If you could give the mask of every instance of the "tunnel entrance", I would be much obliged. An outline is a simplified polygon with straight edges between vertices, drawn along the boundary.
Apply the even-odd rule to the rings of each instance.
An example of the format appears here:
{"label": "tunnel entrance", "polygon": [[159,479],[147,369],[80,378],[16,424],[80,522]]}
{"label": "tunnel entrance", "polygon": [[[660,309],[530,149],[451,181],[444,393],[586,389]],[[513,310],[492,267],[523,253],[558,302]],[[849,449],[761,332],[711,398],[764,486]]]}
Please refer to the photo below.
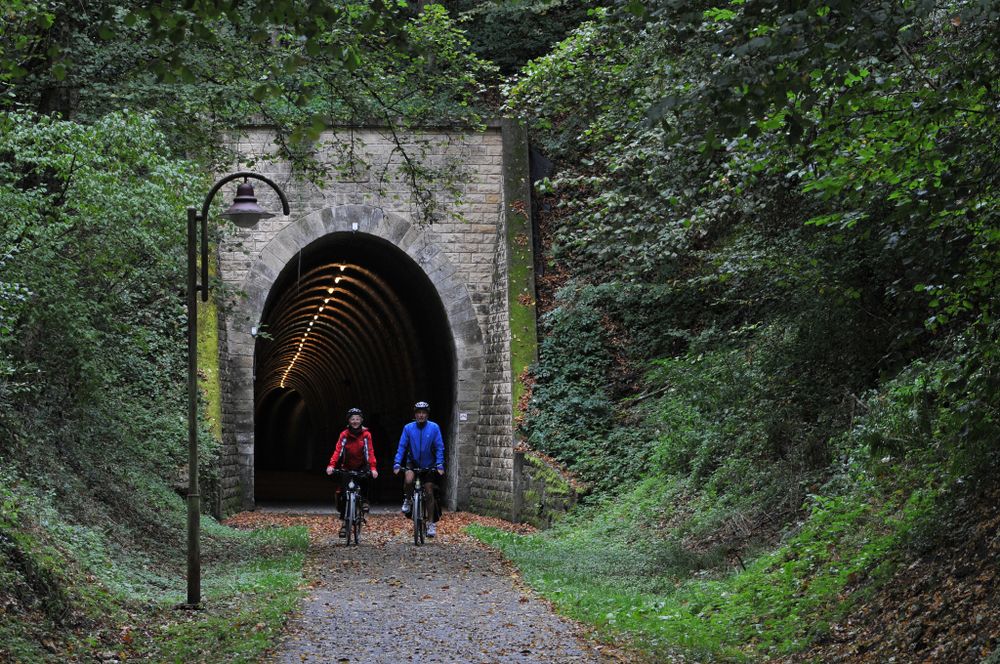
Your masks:
{"label": "tunnel entrance", "polygon": [[285,266],[269,292],[254,345],[254,495],[256,502],[333,502],[334,481],[324,474],[339,432],[346,426],[346,411],[354,406],[362,409],[373,438],[380,476],[371,486],[372,502],[398,502],[401,497],[401,479],[390,472],[402,427],[412,419],[412,404],[419,399],[431,403],[431,417],[446,434],[446,455],[455,395],[455,350],[443,304],[431,281],[408,255],[386,240],[361,233],[332,233],[308,245]]}

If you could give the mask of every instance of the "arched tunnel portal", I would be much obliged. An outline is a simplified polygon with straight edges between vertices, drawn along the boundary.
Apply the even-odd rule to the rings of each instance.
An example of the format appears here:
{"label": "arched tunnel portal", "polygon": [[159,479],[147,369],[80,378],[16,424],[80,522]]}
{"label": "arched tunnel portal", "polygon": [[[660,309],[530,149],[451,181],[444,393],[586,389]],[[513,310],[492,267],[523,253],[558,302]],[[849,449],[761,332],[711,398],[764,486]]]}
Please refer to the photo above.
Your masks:
{"label": "arched tunnel portal", "polygon": [[397,501],[400,497],[400,479],[390,471],[402,426],[412,419],[412,404],[419,399],[431,402],[432,417],[446,433],[452,430],[456,366],[454,341],[443,303],[430,279],[409,255],[385,239],[365,233],[335,232],[317,239],[297,253],[281,271],[268,294],[254,348],[254,501],[333,501],[333,482],[324,474],[339,432],[345,427],[347,409],[361,407],[373,437],[380,476],[372,485],[372,501]]}

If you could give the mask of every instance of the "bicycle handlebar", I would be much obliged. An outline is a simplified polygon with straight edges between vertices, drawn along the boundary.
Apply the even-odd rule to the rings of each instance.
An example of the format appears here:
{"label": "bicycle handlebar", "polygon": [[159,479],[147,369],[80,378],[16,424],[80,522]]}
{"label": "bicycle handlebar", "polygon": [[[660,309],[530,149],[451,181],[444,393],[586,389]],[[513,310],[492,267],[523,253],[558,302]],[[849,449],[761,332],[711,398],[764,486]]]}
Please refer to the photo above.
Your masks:
{"label": "bicycle handlebar", "polygon": [[351,477],[362,478],[367,477],[372,475],[370,470],[359,471],[353,470],[338,469],[334,468],[333,474],[340,474],[347,475]]}

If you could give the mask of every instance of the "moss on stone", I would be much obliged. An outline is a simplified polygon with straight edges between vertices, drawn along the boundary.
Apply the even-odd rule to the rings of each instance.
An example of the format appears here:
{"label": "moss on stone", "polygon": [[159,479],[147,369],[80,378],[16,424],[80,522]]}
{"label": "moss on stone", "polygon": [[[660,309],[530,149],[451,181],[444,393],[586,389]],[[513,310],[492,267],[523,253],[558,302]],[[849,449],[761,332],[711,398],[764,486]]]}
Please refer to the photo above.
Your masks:
{"label": "moss on stone", "polygon": [[[215,440],[220,443],[222,439],[222,398],[219,359],[218,306],[211,292],[207,302],[198,301],[197,340],[197,356],[199,379],[199,386],[205,406],[200,412],[203,419],[209,424],[209,428]],[[211,277],[215,275],[214,261],[210,267]]]}
{"label": "moss on stone", "polygon": [[543,460],[532,454],[526,454],[525,459],[533,470],[529,471],[535,480],[544,483],[546,489],[546,493],[554,496],[565,497],[571,496],[574,492],[568,481],[562,477],[560,473]]}
{"label": "moss on stone", "polygon": [[510,348],[511,356],[513,414],[516,420],[521,414],[521,399],[527,389],[523,381],[524,370],[537,358],[536,309],[532,231],[530,215],[530,182],[527,135],[524,127],[507,120],[504,125],[504,169],[506,209],[508,280],[508,305],[511,336]]}

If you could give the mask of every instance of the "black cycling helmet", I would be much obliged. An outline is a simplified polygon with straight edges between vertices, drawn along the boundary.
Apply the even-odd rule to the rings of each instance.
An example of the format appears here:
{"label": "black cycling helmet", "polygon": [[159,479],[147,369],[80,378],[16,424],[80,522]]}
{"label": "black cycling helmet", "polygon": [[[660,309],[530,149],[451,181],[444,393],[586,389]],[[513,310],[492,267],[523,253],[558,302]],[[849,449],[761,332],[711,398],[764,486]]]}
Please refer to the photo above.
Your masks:
{"label": "black cycling helmet", "polygon": [[428,403],[424,401],[418,401],[414,406],[414,411],[419,410],[424,410],[429,412],[430,408]]}
{"label": "black cycling helmet", "polygon": [[347,419],[350,419],[353,415],[357,415],[363,418],[363,414],[360,408],[350,408],[347,412]]}

